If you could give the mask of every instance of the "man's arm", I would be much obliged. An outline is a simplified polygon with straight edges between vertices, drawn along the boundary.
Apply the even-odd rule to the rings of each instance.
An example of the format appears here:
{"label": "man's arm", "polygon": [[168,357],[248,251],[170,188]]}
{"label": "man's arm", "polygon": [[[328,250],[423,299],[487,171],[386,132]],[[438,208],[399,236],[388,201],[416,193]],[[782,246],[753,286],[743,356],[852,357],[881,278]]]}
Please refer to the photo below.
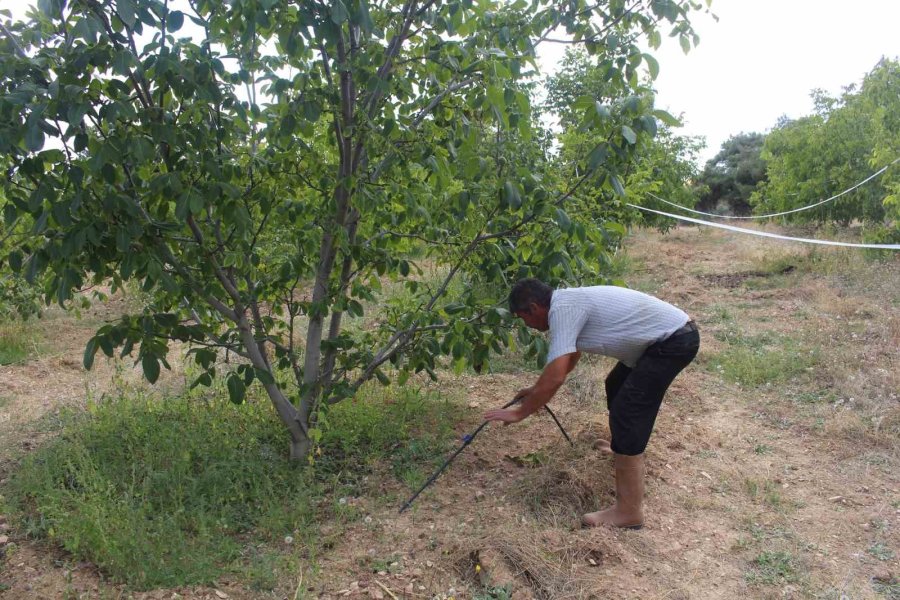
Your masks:
{"label": "man's arm", "polygon": [[520,421],[546,405],[564,382],[568,373],[572,370],[579,360],[580,353],[576,352],[561,356],[545,366],[535,385],[518,393],[522,398],[522,402],[518,407],[511,409],[495,409],[485,412],[485,420],[498,421],[512,423]]}

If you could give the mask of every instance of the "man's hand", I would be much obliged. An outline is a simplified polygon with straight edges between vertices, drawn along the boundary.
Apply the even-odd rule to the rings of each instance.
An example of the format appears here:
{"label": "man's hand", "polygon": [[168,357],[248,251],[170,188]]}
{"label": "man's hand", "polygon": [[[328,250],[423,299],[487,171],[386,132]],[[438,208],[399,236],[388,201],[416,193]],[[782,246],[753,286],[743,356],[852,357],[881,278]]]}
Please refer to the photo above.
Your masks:
{"label": "man's hand", "polygon": [[500,421],[506,423],[504,424],[516,423],[522,420],[524,416],[518,408],[513,409],[496,409],[485,412],[484,419],[487,421]]}

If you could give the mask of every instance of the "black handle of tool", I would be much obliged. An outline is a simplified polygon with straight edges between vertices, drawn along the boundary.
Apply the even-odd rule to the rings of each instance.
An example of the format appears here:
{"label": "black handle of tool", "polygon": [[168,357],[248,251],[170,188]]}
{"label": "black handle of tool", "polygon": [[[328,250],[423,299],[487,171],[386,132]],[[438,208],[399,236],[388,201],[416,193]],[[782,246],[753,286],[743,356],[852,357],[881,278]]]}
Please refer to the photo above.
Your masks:
{"label": "black handle of tool", "polygon": [[544,407],[550,415],[562,433],[565,438],[570,444],[570,445],[574,446],[574,444],[552,410],[546,404]]}
{"label": "black handle of tool", "polygon": [[[449,465],[474,439],[477,434],[487,425],[489,421],[485,421],[471,434],[464,436],[464,444],[453,453],[443,464],[399,510],[400,513],[404,512],[425,489],[434,482]],[[517,397],[505,405],[501,408],[505,409],[519,401]]]}
{"label": "black handle of tool", "polygon": [[[404,512],[426,488],[432,484],[458,455],[472,442],[477,434],[487,425],[489,421],[485,421],[471,434],[464,436],[464,444],[454,452],[443,464],[400,509],[399,513]],[[559,428],[566,439],[571,445],[573,443],[557,418],[547,405],[545,407]],[[518,397],[501,407],[505,409],[520,401]]]}

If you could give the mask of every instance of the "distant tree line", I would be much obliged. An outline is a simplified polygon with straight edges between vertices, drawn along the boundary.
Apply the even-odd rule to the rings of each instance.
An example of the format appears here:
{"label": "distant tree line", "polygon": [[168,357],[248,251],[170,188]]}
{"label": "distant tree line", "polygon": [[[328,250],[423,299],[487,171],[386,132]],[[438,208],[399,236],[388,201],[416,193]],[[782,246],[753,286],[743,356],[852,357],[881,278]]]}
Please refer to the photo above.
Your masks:
{"label": "distant tree line", "polygon": [[872,236],[883,240],[898,235],[900,211],[900,163],[893,163],[900,155],[900,62],[884,58],[866,75],[859,86],[849,84],[837,98],[819,90],[813,90],[814,108],[813,114],[797,119],[781,118],[768,134],[742,133],[728,139],[714,158],[707,162],[695,186],[698,208],[705,211],[743,215],[782,212],[810,205],[847,190],[884,167],[888,167],[884,173],[851,192],[812,210],[800,212],[785,218],[793,222],[833,222],[844,224],[858,221],[866,224]]}

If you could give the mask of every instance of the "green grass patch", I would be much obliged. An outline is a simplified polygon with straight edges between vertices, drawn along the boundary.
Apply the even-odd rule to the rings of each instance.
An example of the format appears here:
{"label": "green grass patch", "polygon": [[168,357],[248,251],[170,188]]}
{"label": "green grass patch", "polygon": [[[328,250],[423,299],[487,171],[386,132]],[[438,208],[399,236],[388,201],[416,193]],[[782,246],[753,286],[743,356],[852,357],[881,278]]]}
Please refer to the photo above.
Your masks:
{"label": "green grass patch", "polygon": [[729,346],[709,361],[709,368],[714,372],[733,382],[752,387],[791,379],[803,374],[817,365],[821,359],[819,348],[805,345],[792,338],[767,333],[755,336],[745,336],[737,332],[731,331],[722,333],[720,339],[727,342]]}
{"label": "green grass patch", "polygon": [[881,561],[888,561],[894,559],[895,553],[891,548],[880,542],[878,542],[871,545],[867,550],[870,555]]}
{"label": "green grass patch", "polygon": [[765,480],[759,481],[748,477],[743,484],[748,495],[754,502],[766,504],[775,509],[783,508],[784,500],[781,495],[778,486],[772,480]]}
{"label": "green grass patch", "polygon": [[781,551],[765,551],[754,557],[752,570],[746,576],[748,583],[756,585],[777,585],[796,582],[799,578],[796,560],[790,553]]}
{"label": "green grass patch", "polygon": [[27,322],[17,321],[0,321],[0,365],[7,365],[22,362],[38,353],[38,338],[35,332]]}
{"label": "green grass patch", "polygon": [[873,589],[887,600],[900,600],[900,579],[893,578],[889,580],[873,581]]}
{"label": "green grass patch", "polygon": [[458,406],[435,392],[425,393],[409,385],[399,389],[371,386],[366,396],[348,400],[331,407],[324,419],[324,431],[321,443],[322,454],[317,460],[317,472],[337,477],[341,485],[356,485],[361,477],[372,472],[380,466],[388,466],[396,477],[411,487],[419,485],[430,468],[441,462],[455,433],[453,427],[458,417]]}
{"label": "green grass patch", "polygon": [[513,593],[511,588],[508,584],[504,586],[490,586],[477,593],[473,596],[473,600],[511,600]]}
{"label": "green grass patch", "polygon": [[[315,561],[318,523],[331,518],[342,520],[335,492],[344,491],[336,474],[365,472],[381,462],[394,467],[400,476],[439,455],[451,430],[451,404],[408,387],[399,391],[381,387],[333,407],[323,428],[322,454],[314,465],[292,463],[287,459],[288,439],[267,401],[257,400],[238,407],[221,399],[174,398],[152,399],[135,392],[90,406],[87,412],[67,415],[59,437],[26,458],[4,490],[26,533],[58,543],[78,559],[91,561],[113,580],[140,589],[211,583],[230,572],[256,589],[269,589],[296,564],[298,555]],[[291,560],[285,560],[285,536],[293,537]]]}

